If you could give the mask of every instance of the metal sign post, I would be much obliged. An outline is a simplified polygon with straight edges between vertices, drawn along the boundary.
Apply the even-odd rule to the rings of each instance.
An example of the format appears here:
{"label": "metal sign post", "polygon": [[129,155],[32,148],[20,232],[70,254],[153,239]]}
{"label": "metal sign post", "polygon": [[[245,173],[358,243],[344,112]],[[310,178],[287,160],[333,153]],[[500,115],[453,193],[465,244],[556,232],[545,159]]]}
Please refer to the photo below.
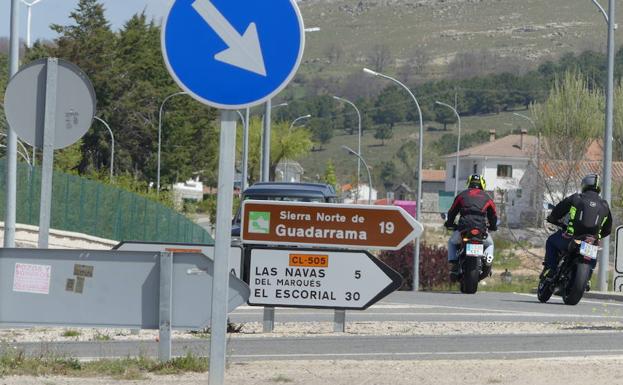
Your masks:
{"label": "metal sign post", "polygon": [[164,252],[160,254],[160,274],[159,297],[159,359],[162,363],[171,360],[171,341],[172,319],[172,299],[173,295],[172,291],[173,285],[173,253]]}
{"label": "metal sign post", "polygon": [[231,215],[233,208],[233,195],[237,116],[235,111],[221,111],[221,121],[218,190],[217,200],[218,204],[216,223],[215,252],[215,277],[213,281],[212,312],[212,324],[210,344],[210,365],[209,382],[215,384],[224,384],[224,375],[226,355],[227,305],[227,290],[229,275],[228,257],[231,240]]}
{"label": "metal sign post", "polygon": [[56,122],[56,105],[58,70],[58,60],[54,58],[48,58],[46,68],[47,72],[45,90],[45,108],[43,136],[43,151],[40,206],[39,233],[38,248],[48,248],[51,210],[54,145]]}
{"label": "metal sign post", "polygon": [[221,120],[217,224],[216,234],[214,295],[212,299],[212,337],[210,343],[210,365],[209,382],[213,385],[224,384],[226,338],[226,305],[227,256],[230,245],[235,151],[236,110],[258,105],[270,99],[284,89],[295,75],[302,59],[304,48],[304,28],[301,15],[295,0],[273,0],[269,2],[260,2],[249,0],[175,0],[172,4],[162,28],[162,49],[165,63],[172,77],[181,88],[198,101],[222,110]]}
{"label": "metal sign post", "polygon": [[83,137],[92,124],[96,107],[95,94],[91,82],[79,68],[68,62],[53,58],[34,61],[25,66],[10,80],[5,93],[5,105],[6,117],[9,125],[23,141],[34,147],[43,149],[42,180],[40,213],[39,248],[47,248],[50,224],[53,168],[53,156],[54,150],[65,148],[73,144]]}

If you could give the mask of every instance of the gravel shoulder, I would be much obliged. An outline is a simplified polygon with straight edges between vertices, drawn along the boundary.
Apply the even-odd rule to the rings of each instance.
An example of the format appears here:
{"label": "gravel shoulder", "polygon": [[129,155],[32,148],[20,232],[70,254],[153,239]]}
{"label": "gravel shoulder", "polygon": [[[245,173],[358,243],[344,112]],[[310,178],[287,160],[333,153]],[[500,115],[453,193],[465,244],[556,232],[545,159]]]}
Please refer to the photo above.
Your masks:
{"label": "gravel shoulder", "polygon": [[[355,336],[427,336],[520,334],[524,335],[568,333],[593,333],[623,331],[623,322],[616,321],[590,322],[491,322],[406,322],[384,321],[382,322],[348,322],[345,334]],[[48,342],[70,341],[81,342],[96,341],[100,342],[113,341],[155,341],[158,337],[158,330],[141,330],[138,334],[134,334],[128,329],[56,328],[34,328],[30,329],[0,329],[0,342],[7,343]],[[333,322],[294,322],[276,323],[274,333],[263,333],[261,322],[244,323],[240,333],[230,333],[228,338],[265,338],[331,336],[344,336],[344,333],[333,333]],[[188,331],[173,331],[173,340],[205,339],[210,337],[208,333],[192,333]]]}
{"label": "gravel shoulder", "polygon": [[[553,383],[570,385],[601,384],[619,384],[623,382],[623,357],[592,357],[580,359],[532,359],[508,361],[504,360],[483,361],[479,360],[454,361],[317,361],[259,362],[230,365],[227,370],[225,382],[229,385],[257,385],[278,384],[307,385],[349,385],[353,384],[372,385],[406,385],[419,384],[454,385],[458,384],[467,385],[499,384],[506,385],[549,385]],[[24,377],[7,377],[0,380],[3,385],[99,385],[108,384],[201,385],[207,384],[208,374],[193,374],[181,376],[151,376],[144,380],[134,381],[118,381],[108,378],[93,379],[83,378],[47,377],[42,378]]]}

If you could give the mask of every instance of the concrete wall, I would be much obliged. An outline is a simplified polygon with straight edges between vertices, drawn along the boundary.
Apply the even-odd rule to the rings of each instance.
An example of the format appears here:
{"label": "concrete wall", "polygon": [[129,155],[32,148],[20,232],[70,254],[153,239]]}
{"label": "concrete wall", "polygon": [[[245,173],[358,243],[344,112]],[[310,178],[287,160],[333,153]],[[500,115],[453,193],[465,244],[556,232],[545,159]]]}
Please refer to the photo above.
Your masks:
{"label": "concrete wall", "polygon": [[[84,234],[51,229],[49,239],[49,248],[54,249],[74,249],[97,250],[103,250],[110,249],[120,242],[117,241],[100,238]],[[17,224],[15,237],[16,247],[29,248],[37,248],[38,234],[39,228],[35,226]],[[0,242],[4,242],[4,222],[0,222]]]}

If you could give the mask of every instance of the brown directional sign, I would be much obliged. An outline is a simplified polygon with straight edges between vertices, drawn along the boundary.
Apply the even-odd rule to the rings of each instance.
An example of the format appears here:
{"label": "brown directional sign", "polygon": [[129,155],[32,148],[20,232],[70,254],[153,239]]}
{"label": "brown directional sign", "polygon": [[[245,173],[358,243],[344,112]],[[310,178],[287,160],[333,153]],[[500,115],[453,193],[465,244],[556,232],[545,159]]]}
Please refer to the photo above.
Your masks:
{"label": "brown directional sign", "polygon": [[399,249],[420,235],[424,227],[398,206],[381,206],[349,205],[301,202],[259,201],[248,200],[243,203],[241,237],[244,244],[316,246],[358,249],[373,249],[394,250]]}

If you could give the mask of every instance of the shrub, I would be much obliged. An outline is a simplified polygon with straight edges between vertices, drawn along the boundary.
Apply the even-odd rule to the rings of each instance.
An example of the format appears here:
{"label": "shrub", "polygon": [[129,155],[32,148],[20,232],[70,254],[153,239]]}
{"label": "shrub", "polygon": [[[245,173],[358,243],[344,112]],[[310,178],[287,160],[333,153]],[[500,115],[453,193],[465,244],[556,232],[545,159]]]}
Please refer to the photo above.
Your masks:
{"label": "shrub", "polygon": [[[420,248],[420,278],[420,288],[427,290],[431,290],[437,287],[447,284],[449,281],[449,267],[447,261],[447,249],[443,247],[429,246],[425,243],[421,243]],[[415,244],[411,243],[397,251],[387,251],[380,254],[379,258],[403,276],[404,281],[400,290],[412,290],[414,245]]]}

